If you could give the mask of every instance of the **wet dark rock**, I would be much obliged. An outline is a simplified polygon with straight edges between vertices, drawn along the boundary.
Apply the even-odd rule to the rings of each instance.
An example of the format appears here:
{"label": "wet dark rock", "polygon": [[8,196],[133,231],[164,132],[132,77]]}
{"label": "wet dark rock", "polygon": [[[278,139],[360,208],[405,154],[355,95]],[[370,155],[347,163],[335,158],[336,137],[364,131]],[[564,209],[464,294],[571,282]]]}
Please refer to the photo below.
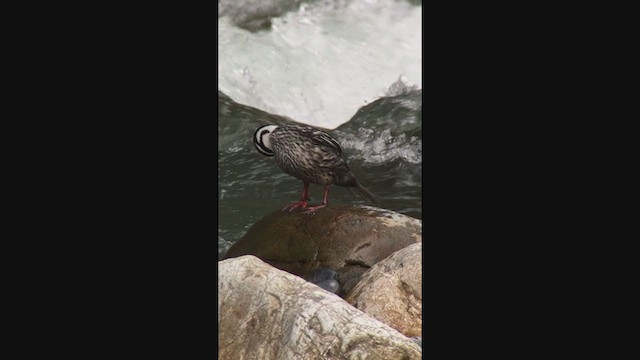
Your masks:
{"label": "wet dark rock", "polygon": [[315,284],[319,285],[318,286],[332,293],[337,293],[339,290],[339,284],[336,280],[330,279],[328,280],[321,281]]}
{"label": "wet dark rock", "polygon": [[367,270],[393,253],[410,245],[422,241],[422,221],[392,211],[363,205],[342,204],[328,206],[308,215],[300,212],[284,212],[279,209],[267,215],[253,225],[244,236],[225,253],[224,259],[247,255],[253,255],[277,268],[302,277],[306,277],[319,268],[328,268],[338,273],[335,278],[341,286],[353,279],[357,279]]}
{"label": "wet dark rock", "polygon": [[280,16],[285,13],[297,9],[303,0],[218,0],[218,17],[229,16],[233,23],[239,27],[254,32],[262,30],[267,30],[271,28],[271,19]]}
{"label": "wet dark rock", "polygon": [[359,275],[361,276],[354,277],[347,281],[342,285],[342,295],[349,294],[351,291],[357,284],[360,280],[362,274]]}
{"label": "wet dark rock", "polygon": [[327,268],[318,268],[310,273],[305,279],[306,280],[317,285],[322,288],[332,293],[337,293],[340,288],[339,283],[335,279],[338,273],[331,269]]}
{"label": "wet dark rock", "polygon": [[325,280],[333,279],[337,276],[337,272],[331,269],[327,268],[318,268],[310,273],[305,279],[313,283],[317,283]]}

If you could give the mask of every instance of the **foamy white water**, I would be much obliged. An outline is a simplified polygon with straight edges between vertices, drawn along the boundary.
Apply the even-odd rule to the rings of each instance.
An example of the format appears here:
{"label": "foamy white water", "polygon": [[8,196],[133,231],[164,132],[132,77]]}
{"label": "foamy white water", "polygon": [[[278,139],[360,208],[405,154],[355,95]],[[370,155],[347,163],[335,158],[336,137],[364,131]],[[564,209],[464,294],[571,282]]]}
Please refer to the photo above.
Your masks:
{"label": "foamy white water", "polygon": [[392,84],[401,76],[409,83],[422,87],[421,72],[421,7],[397,0],[360,0],[344,1],[334,0],[302,5],[298,10],[273,19],[272,30],[253,33],[237,27],[226,17],[218,18],[219,38],[219,70],[218,89],[236,101],[275,114],[284,115],[300,122],[332,129],[348,121],[360,107],[384,95]]}

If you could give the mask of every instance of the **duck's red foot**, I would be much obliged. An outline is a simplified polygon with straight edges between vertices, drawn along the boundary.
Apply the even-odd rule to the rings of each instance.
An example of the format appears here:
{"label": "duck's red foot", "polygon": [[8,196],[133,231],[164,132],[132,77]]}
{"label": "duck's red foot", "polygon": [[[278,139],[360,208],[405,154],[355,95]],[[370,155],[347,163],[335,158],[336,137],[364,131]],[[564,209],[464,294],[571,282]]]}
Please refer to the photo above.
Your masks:
{"label": "duck's red foot", "polygon": [[321,208],[323,208],[327,206],[327,204],[321,204],[319,205],[313,206],[306,208],[308,209],[303,212],[306,214],[312,213]]}
{"label": "duck's red foot", "polygon": [[297,208],[305,209],[308,205],[308,202],[306,201],[297,201],[299,202],[292,203],[286,206],[281,210],[284,211],[288,211],[290,212]]}

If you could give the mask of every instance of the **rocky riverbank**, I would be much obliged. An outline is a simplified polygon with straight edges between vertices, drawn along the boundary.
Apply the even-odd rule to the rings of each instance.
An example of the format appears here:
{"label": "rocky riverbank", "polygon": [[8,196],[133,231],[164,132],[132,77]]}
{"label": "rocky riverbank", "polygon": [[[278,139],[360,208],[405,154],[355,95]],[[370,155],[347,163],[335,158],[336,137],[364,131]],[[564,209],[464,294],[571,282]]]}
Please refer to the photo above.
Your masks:
{"label": "rocky riverbank", "polygon": [[[337,205],[321,209],[312,214],[282,212],[277,210],[265,216],[251,227],[244,237],[231,247],[219,265],[218,291],[219,353],[221,359],[244,358],[285,358],[308,359],[328,358],[421,359],[422,291],[422,224],[420,220],[387,210],[363,205]],[[315,285],[311,282],[318,278],[331,286]]]}

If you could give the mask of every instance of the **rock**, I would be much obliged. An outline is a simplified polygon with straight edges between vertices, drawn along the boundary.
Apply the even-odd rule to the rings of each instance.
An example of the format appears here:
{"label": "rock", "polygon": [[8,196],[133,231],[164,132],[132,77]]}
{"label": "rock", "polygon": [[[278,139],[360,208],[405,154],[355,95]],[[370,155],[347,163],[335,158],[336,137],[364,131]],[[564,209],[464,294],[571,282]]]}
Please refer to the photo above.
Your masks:
{"label": "rock", "polygon": [[234,24],[239,27],[254,32],[260,30],[268,30],[271,26],[271,19],[282,15],[286,12],[295,10],[300,4],[302,0],[218,0],[218,17],[229,16]]}
{"label": "rock", "polygon": [[253,256],[243,256],[219,262],[218,285],[218,340],[218,358],[223,359],[403,359],[421,359],[422,349],[415,342],[383,323],[354,308],[338,296],[322,290],[317,286],[298,277],[272,267]]}
{"label": "rock", "polygon": [[339,273],[336,280],[342,285],[353,279],[359,278],[367,269],[396,251],[422,240],[422,221],[388,210],[363,205],[341,204],[328,206],[308,215],[298,211],[290,213],[276,210],[256,222],[240,240],[232,245],[224,257],[225,259],[244,255],[254,255],[275,267],[303,277],[321,267],[332,269]]}
{"label": "rock", "polygon": [[411,337],[413,338],[409,338],[417,344],[422,348],[422,338],[420,337]]}
{"label": "rock", "polygon": [[340,288],[339,284],[335,278],[338,274],[336,272],[330,269],[326,268],[319,268],[310,273],[305,279],[306,280],[317,285],[322,288],[328,291],[333,293],[337,293]]}
{"label": "rock", "polygon": [[422,337],[422,242],[408,246],[376,264],[362,276],[360,282],[346,295],[345,300],[357,308],[390,326],[409,337]]}
{"label": "rock", "polygon": [[323,289],[328,291],[332,293],[337,293],[339,290],[339,284],[336,280],[332,279],[327,279],[329,280],[324,280],[317,283],[315,284],[317,285]]}
{"label": "rock", "polygon": [[337,273],[331,269],[327,268],[318,268],[310,273],[305,279],[306,280],[316,284],[319,282],[326,280],[333,279],[337,276]]}

